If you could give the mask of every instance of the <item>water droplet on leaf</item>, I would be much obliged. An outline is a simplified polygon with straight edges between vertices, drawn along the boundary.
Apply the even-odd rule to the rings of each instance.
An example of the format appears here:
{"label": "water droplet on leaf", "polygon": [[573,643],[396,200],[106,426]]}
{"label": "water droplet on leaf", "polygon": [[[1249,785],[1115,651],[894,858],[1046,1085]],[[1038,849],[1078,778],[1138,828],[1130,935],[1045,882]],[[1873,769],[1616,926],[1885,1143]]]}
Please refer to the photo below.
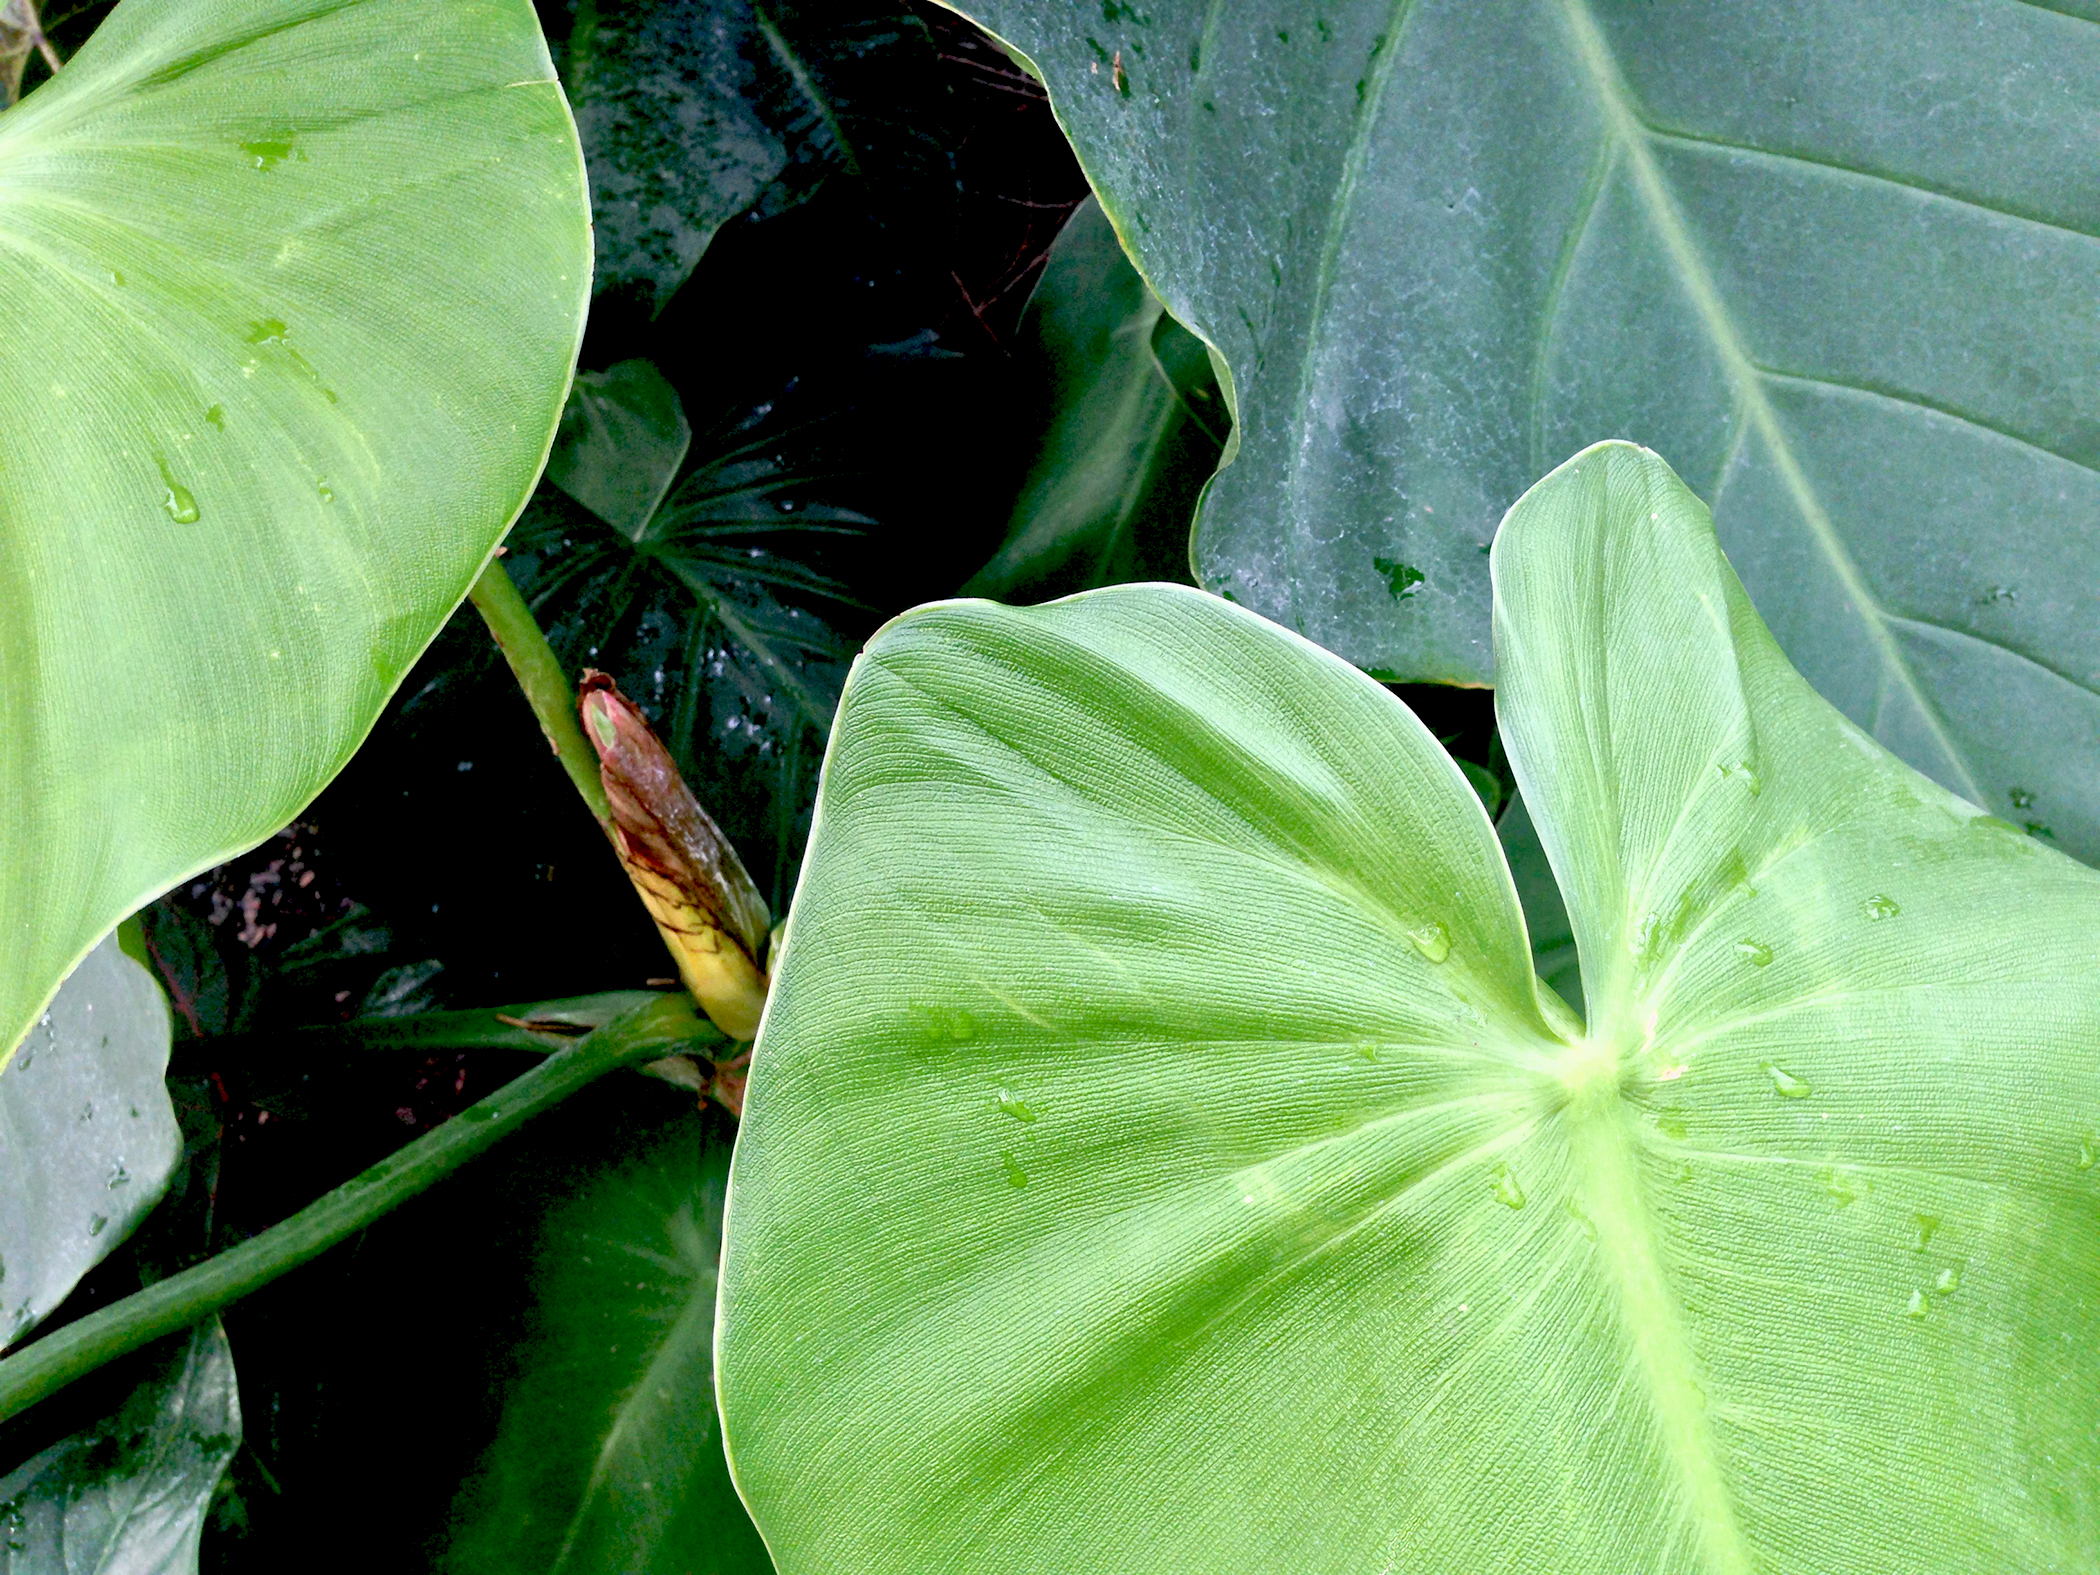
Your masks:
{"label": "water droplet on leaf", "polygon": [[1037,1118],[1037,1114],[1029,1105],[1006,1089],[1000,1086],[995,1092],[997,1106],[1002,1113],[1022,1123],[1033,1123]]}
{"label": "water droplet on leaf", "polygon": [[1001,1151],[1000,1158],[1008,1185],[1016,1189],[1023,1188],[1028,1185],[1028,1178],[1011,1151]]}
{"label": "water droplet on leaf", "polygon": [[1933,1236],[1940,1229],[1941,1221],[1937,1216],[1916,1213],[1913,1217],[1915,1228],[1914,1250],[1918,1252],[1926,1251]]}
{"label": "water droplet on leaf", "polygon": [[1448,931],[1441,922],[1431,921],[1425,925],[1409,931],[1409,939],[1419,953],[1432,963],[1441,964],[1450,955],[1451,943]]}
{"label": "water droplet on leaf", "polygon": [[1913,1290],[1906,1306],[1905,1315],[1913,1319],[1922,1319],[1927,1315],[1928,1303],[1924,1290]]}
{"label": "water droplet on leaf", "polygon": [[1859,1194],[1852,1186],[1843,1171],[1835,1167],[1826,1167],[1818,1174],[1819,1186],[1840,1210],[1857,1200]]}
{"label": "water droplet on leaf", "polygon": [[1959,1290],[1963,1278],[1960,1266],[1950,1266],[1941,1270],[1935,1278],[1933,1285],[1934,1292],[1943,1297],[1950,1296]]}
{"label": "water droplet on leaf", "polygon": [[162,506],[173,522],[185,524],[198,522],[200,511],[193,494],[175,478],[164,456],[156,453],[155,460],[166,491]]}
{"label": "water droplet on leaf", "polygon": [[1884,920],[1898,915],[1901,909],[1894,899],[1882,894],[1877,894],[1867,898],[1863,906],[1866,917],[1871,921]]}
{"label": "water droplet on leaf", "polygon": [[1752,966],[1763,967],[1770,963],[1773,955],[1771,948],[1763,943],[1751,938],[1741,938],[1735,944],[1735,949],[1738,955],[1750,962]]}
{"label": "water droplet on leaf", "polygon": [[108,1223],[107,1217],[98,1214],[91,1216],[88,1228],[88,1236],[93,1237],[98,1237]]}
{"label": "water droplet on leaf", "polygon": [[1527,1200],[1514,1172],[1506,1163],[1498,1162],[1492,1169],[1493,1193],[1496,1201],[1513,1210],[1523,1208]]}
{"label": "water droplet on leaf", "polygon": [[1808,1083],[1773,1063],[1763,1063],[1763,1069],[1771,1079],[1775,1092],[1782,1097],[1797,1099],[1809,1097],[1812,1091]]}

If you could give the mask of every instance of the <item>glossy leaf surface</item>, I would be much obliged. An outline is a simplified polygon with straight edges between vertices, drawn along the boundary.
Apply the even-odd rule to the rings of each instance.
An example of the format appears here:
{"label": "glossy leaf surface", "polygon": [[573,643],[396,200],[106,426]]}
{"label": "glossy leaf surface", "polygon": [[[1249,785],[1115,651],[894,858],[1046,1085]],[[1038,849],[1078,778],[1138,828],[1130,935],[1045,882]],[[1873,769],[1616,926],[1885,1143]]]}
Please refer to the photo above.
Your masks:
{"label": "glossy leaf surface", "polygon": [[1171,319],[1128,261],[1097,201],[1079,207],[1058,235],[1021,325],[1022,374],[1043,390],[1042,433],[999,551],[964,588],[966,594],[1025,601],[1132,579],[1187,579],[1187,535],[1200,488],[1214,468],[1221,446],[1212,425],[1226,420],[1202,343]]}
{"label": "glossy leaf surface", "polygon": [[2100,554],[2099,213],[2085,155],[2100,119],[2100,27],[2085,8],[2026,4],[1923,8],[1893,0],[1824,0],[1780,9],[1710,0],[1436,0],[1312,13],[1280,0],[1230,13],[1189,0],[1140,4],[970,0],[963,7],[1032,57],[1121,233],[1170,310],[1220,348],[1238,390],[1239,456],[1208,494],[1195,548],[1203,581],[1373,670],[1403,678],[1482,683],[1491,677],[1486,549],[1498,518],[1530,480],[1583,443],[1624,436],[1658,449],[1714,507],[1721,538],[1784,649],[1821,692],[1888,746],[1945,785],[2091,859],[2100,855],[2100,594],[2091,575],[2064,571]]}
{"label": "glossy leaf surface", "polygon": [[48,1448],[0,1480],[0,1575],[195,1575],[204,1520],[216,1487],[242,1436],[239,1393],[227,1337],[215,1317],[188,1336],[174,1341],[160,1371],[138,1387],[109,1419]]}
{"label": "glossy leaf surface", "polygon": [[898,112],[911,98],[897,83],[929,74],[935,50],[925,24],[906,9],[878,4],[852,7],[769,0],[583,0],[561,53],[563,79],[571,96],[591,176],[600,289],[632,292],[658,310],[685,280],[721,226],[756,204],[762,211],[793,205],[832,172],[858,176],[944,156],[926,116]]}
{"label": "glossy leaf surface", "polygon": [[62,1302],[80,1277],[122,1243],[161,1197],[182,1150],[179,1131],[164,1080],[170,1054],[171,1018],[167,1002],[149,971],[121,951],[115,937],[105,940],[74,970],[0,1076],[0,1349],[18,1339]]}
{"label": "glossy leaf surface", "polygon": [[1787,666],[1720,554],[1706,511],[1652,453],[1611,444],[1578,456],[1516,506],[1496,543],[1502,730],[1581,944],[1590,1032],[1538,994],[1508,869],[1471,786],[1408,710],[1342,661],[1201,593],[1123,586],[1025,613],[967,602],[920,609],[877,636],[847,686],[733,1171],[717,1353],[733,1468],[785,1575],[819,1571],[1567,1572],[1902,1574],[2077,1569],[2100,1540],[2100,983],[2100,877],[1932,786],[1839,716]]}
{"label": "glossy leaf surface", "polygon": [[403,672],[462,596],[536,480],[568,385],[590,273],[581,157],[530,6],[519,0],[209,3],[125,0],[58,76],[0,120],[0,402],[0,866],[0,1044],[11,1048],[66,972],[124,912],[286,823],[355,749]]}
{"label": "glossy leaf surface", "polygon": [[539,1240],[534,1319],[508,1391],[499,1433],[461,1505],[455,1537],[441,1567],[457,1575],[530,1569],[565,1575],[738,1575],[772,1568],[727,1475],[714,1402],[711,1346],[726,1150],[699,1112],[648,1138],[642,1150],[590,1177],[547,1221]]}

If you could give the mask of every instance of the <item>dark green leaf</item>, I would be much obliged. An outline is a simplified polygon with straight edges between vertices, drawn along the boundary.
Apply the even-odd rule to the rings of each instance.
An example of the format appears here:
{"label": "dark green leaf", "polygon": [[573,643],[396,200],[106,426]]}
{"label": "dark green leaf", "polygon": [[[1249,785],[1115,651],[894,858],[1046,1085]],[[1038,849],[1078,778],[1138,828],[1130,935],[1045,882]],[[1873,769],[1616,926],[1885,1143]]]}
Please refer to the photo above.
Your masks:
{"label": "dark green leaf", "polygon": [[1579,1013],[1584,1007],[1579,961],[1567,912],[1553,873],[1521,795],[1513,795],[1497,823],[1497,830],[1522,907],[1530,939],[1534,967],[1540,978]]}
{"label": "dark green leaf", "polygon": [[[1195,546],[1203,580],[1371,669],[1407,678],[1478,682],[1490,678],[1486,546],[1502,512],[1536,475],[1586,442],[1626,435],[1659,450],[1713,504],[1722,540],[1792,661],[1847,715],[1944,785],[2091,858],[2100,848],[2100,609],[2083,566],[2100,557],[2100,215],[2087,155],[2100,102],[2100,29],[2088,8],[2039,4],[1917,7],[1886,0],[1825,0],[1776,8],[1717,0],[1443,0],[1340,7],[1317,18],[1289,0],[1226,11],[1200,0],[962,0],[967,10],[1032,57],[1120,231],[1169,307],[1223,352],[1237,389],[1240,453],[1208,492]],[[1398,605],[1385,561],[1423,577]]]}
{"label": "dark green leaf", "polygon": [[547,467],[546,477],[609,524],[631,536],[638,536],[663,500],[686,457],[692,434],[677,393],[650,362],[635,360],[619,363],[601,373],[582,373],[576,378]]}
{"label": "dark green leaf", "polygon": [[752,57],[753,19],[748,4],[693,0],[601,5],[584,0],[564,52],[563,73],[590,169],[599,290],[635,285],[657,306],[682,283],[719,227],[751,204],[788,163],[788,148],[757,102],[758,62]]}
{"label": "dark green leaf", "polygon": [[591,171],[600,290],[634,289],[657,309],[679,288],[720,226],[766,196],[773,207],[801,199],[827,169],[887,171],[907,145],[939,159],[924,110],[903,87],[927,76],[933,50],[924,25],[907,11],[878,5],[865,9],[746,0],[582,0],[565,52],[564,76]]}
{"label": "dark green leaf", "polygon": [[[856,544],[869,520],[823,500],[837,479],[811,429],[773,421],[770,403],[708,424],[695,441],[686,474],[646,522],[622,531],[572,512],[538,506],[511,537],[520,582],[557,643],[595,665],[626,664],[635,699],[643,704],[700,798],[730,831],[775,910],[784,908],[833,708],[854,645],[839,627],[868,613],[825,562],[841,545]],[[602,423],[577,429],[566,464],[595,475],[660,473],[661,449],[633,462],[621,433]],[[665,385],[663,410],[683,424],[676,396]],[[646,650],[656,651],[653,668],[636,660]],[[664,679],[674,669],[681,681],[670,691]],[[630,362],[629,386],[642,381]]]}
{"label": "dark green leaf", "polygon": [[455,1575],[507,1575],[527,1569],[557,1575],[743,1575],[773,1568],[731,1484],[721,1446],[712,1381],[713,1312],[727,1149],[699,1113],[652,1133],[639,1150],[603,1167],[550,1215],[536,1245],[535,1310],[507,1392],[497,1438],[460,1503],[455,1534],[442,1566]]}
{"label": "dark green leaf", "polygon": [[222,1473],[241,1440],[241,1415],[234,1369],[225,1334],[214,1318],[178,1344],[158,1375],[139,1386],[109,1419],[45,1450],[0,1480],[0,1575],[195,1575],[204,1518]]}
{"label": "dark green leaf", "polygon": [[1123,580],[1188,578],[1187,533],[1202,483],[1215,467],[1221,445],[1205,421],[1225,421],[1203,345],[1169,317],[1127,259],[1098,203],[1089,198],[1071,217],[1055,243],[1022,323],[1017,359],[1023,386],[1040,386],[1044,403],[1024,418],[1040,421],[1043,433],[999,551],[962,591],[1007,600],[1033,600]]}

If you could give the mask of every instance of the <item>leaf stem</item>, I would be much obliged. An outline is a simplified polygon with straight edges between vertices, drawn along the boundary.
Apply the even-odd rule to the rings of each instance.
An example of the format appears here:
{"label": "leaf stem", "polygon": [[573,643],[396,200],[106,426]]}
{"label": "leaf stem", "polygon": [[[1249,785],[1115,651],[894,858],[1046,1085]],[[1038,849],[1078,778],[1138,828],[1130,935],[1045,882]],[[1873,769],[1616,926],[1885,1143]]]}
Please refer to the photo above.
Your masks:
{"label": "leaf stem", "polygon": [[251,1064],[302,1062],[330,1051],[512,1049],[542,1054],[574,1045],[578,1037],[658,998],[660,991],[630,990],[488,1008],[424,1013],[399,1017],[371,1017],[277,1032],[244,1033],[184,1040],[174,1046],[170,1073],[184,1075]]}
{"label": "leaf stem", "polygon": [[0,1363],[0,1421],[7,1420],[107,1362],[197,1322],[309,1260],[406,1202],[516,1130],[528,1119],[617,1068],[662,1057],[677,1045],[722,1037],[681,994],[661,994],[547,1058],[520,1077],[281,1223],[228,1251],[64,1326]]}
{"label": "leaf stem", "polygon": [[534,617],[499,558],[489,563],[468,594],[506,659],[553,750],[601,828],[611,835],[611,812],[600,777],[598,760],[578,724],[574,689]]}

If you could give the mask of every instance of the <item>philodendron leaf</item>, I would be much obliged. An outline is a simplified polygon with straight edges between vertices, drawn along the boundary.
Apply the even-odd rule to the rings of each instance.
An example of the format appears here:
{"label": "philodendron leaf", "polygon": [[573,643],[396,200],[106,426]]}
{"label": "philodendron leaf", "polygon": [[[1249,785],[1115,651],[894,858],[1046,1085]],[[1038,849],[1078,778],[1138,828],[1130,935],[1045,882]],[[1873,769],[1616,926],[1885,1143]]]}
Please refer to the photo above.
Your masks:
{"label": "philodendron leaf", "polygon": [[1341,661],[1224,602],[1171,588],[1119,587],[1028,612],[962,602],[895,621],[861,657],[838,717],[811,850],[758,1050],[732,1180],[717,1353],[733,1470],[783,1571],[1295,1575],[1476,1572],[1921,1575],[2083,1568],[2100,1538],[2100,879],[1901,766],[1788,668],[1719,552],[1706,512],[1652,453],[1612,444],[1572,460],[1515,506],[1496,545],[1503,736],[1571,908],[1592,1016],[1587,1033],[1536,991],[1515,891],[1478,799],[1407,709]]}
{"label": "philodendron leaf", "polygon": [[2087,6],[1920,7],[1887,0],[1817,0],[1781,8],[1710,0],[1437,0],[1310,11],[1284,0],[1224,12],[1199,0],[961,0],[1033,59],[1119,230],[1171,311],[1220,348],[1237,388],[1239,455],[1208,492],[1194,547],[1201,579],[1368,667],[1400,677],[1479,682],[1491,677],[1486,546],[1503,509],[1557,457],[1596,439],[1629,436],[1660,450],[1713,504],[1722,540],[1791,659],[1839,709],[1943,785],[2100,859],[2100,605],[2091,575],[2065,571],[2100,556],[2100,207],[2085,151],[2100,113],[2100,29]]}
{"label": "philodendron leaf", "polygon": [[19,1338],[61,1303],[77,1281],[126,1238],[162,1196],[181,1151],[181,1139],[165,1082],[172,1032],[168,1004],[148,970],[122,952],[113,936],[88,955],[68,978],[14,1058],[0,1070],[0,1317],[0,1349]]}
{"label": "philodendron leaf", "polygon": [[0,869],[0,1049],[11,1049],[66,973],[122,914],[288,822],[356,748],[399,678],[463,595],[536,480],[566,391],[590,278],[581,157],[530,6],[522,0],[124,0],[57,77],[0,118],[0,485]]}
{"label": "philodendron leaf", "polygon": [[175,1344],[161,1370],[132,1393],[114,1416],[42,1452],[0,1480],[0,1575],[196,1575],[203,1522],[219,1479],[241,1440],[238,1388],[228,1341],[215,1317]]}
{"label": "philodendron leaf", "polygon": [[542,1231],[533,1328],[522,1345],[496,1439],[460,1503],[454,1537],[440,1567],[454,1575],[507,1575],[524,1569],[569,1575],[753,1575],[772,1568],[728,1477],[713,1398],[711,1340],[726,1150],[698,1111],[650,1139],[642,1149],[587,1181]]}
{"label": "philodendron leaf", "polygon": [[1090,198],[1075,211],[1058,235],[1020,326],[1023,375],[1043,393],[1043,430],[999,550],[964,588],[967,594],[1026,600],[1130,579],[1188,577],[1187,537],[1200,487],[1214,468],[1221,445],[1197,409],[1224,420],[1203,344],[1173,321],[1128,261],[1098,203]]}

